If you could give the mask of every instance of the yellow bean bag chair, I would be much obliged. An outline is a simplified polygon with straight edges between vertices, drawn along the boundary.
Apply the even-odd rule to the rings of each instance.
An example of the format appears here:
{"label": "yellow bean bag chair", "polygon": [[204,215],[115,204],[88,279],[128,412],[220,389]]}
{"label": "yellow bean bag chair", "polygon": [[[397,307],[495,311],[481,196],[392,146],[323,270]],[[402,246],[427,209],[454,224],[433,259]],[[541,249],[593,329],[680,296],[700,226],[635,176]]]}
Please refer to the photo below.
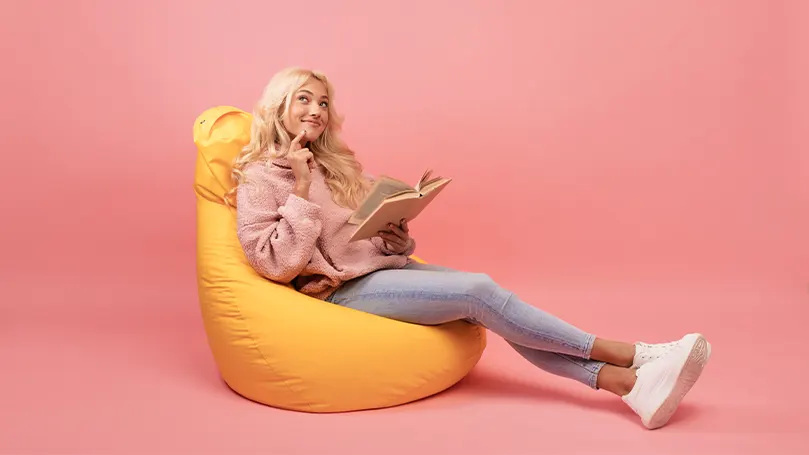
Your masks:
{"label": "yellow bean bag chair", "polygon": [[486,345],[485,329],[463,322],[456,322],[430,327],[405,323],[334,305],[298,292],[291,287],[270,281],[257,274],[247,262],[236,235],[235,209],[224,204],[223,196],[231,188],[230,165],[242,146],[249,141],[251,115],[235,107],[219,106],[204,111],[196,120],[192,134],[198,151],[194,186],[197,202],[197,269],[199,300],[208,342],[221,376],[231,389],[245,398],[277,408],[310,412],[341,412],[388,407],[407,403],[439,393],[460,381],[478,362]]}

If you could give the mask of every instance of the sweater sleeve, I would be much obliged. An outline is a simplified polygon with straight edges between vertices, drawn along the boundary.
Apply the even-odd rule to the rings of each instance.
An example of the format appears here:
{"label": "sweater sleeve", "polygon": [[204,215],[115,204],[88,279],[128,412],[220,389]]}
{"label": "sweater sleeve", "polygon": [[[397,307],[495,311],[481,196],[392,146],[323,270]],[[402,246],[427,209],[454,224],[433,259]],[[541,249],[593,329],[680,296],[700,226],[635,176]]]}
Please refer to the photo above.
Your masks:
{"label": "sweater sleeve", "polygon": [[289,283],[301,273],[313,256],[322,227],[321,218],[321,207],[294,194],[289,193],[284,203],[278,207],[273,192],[278,190],[272,183],[264,180],[256,182],[249,182],[240,186],[237,191],[237,235],[248,261],[257,272],[268,279],[285,284]]}

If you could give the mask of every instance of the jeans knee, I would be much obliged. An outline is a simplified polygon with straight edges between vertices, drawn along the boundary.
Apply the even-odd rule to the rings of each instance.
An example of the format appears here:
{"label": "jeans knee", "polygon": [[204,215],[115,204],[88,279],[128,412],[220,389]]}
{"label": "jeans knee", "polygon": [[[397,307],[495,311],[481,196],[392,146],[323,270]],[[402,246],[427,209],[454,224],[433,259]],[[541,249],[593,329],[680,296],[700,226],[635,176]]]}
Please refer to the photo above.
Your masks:
{"label": "jeans knee", "polygon": [[495,294],[499,287],[495,281],[487,274],[483,273],[466,273],[466,279],[467,293],[485,301]]}

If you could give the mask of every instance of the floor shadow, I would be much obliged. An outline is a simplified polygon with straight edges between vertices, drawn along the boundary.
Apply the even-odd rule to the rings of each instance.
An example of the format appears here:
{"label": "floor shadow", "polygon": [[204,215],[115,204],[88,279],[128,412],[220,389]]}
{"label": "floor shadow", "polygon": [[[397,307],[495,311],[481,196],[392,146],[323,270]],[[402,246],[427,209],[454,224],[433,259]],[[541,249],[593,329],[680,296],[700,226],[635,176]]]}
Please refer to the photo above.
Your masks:
{"label": "floor shadow", "polygon": [[[493,371],[475,370],[451,389],[451,393],[489,397],[523,400],[532,400],[538,403],[560,403],[576,407],[585,410],[612,414],[641,425],[637,415],[624,403],[620,399],[605,391],[596,391],[585,388],[579,393],[554,388],[526,380],[513,378],[501,375]],[[700,407],[689,403],[682,403],[669,423],[674,423],[692,418],[700,413]]]}

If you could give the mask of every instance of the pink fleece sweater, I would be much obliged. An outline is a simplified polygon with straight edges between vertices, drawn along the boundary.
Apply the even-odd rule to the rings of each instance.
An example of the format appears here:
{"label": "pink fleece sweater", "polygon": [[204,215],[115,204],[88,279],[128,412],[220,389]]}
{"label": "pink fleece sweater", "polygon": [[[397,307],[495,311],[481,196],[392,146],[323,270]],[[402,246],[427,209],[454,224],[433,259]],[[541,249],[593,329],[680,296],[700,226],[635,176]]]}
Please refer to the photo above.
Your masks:
{"label": "pink fleece sweater", "polygon": [[277,158],[270,161],[261,161],[248,165],[244,170],[246,181],[237,189],[237,235],[248,260],[257,272],[268,279],[284,284],[291,283],[299,292],[324,300],[344,282],[380,269],[404,267],[415,250],[415,241],[405,254],[397,255],[387,249],[380,237],[348,243],[348,240],[356,227],[346,223],[354,211],[342,207],[333,202],[331,192],[320,169],[314,169],[308,201],[294,194],[294,176],[286,158]]}

